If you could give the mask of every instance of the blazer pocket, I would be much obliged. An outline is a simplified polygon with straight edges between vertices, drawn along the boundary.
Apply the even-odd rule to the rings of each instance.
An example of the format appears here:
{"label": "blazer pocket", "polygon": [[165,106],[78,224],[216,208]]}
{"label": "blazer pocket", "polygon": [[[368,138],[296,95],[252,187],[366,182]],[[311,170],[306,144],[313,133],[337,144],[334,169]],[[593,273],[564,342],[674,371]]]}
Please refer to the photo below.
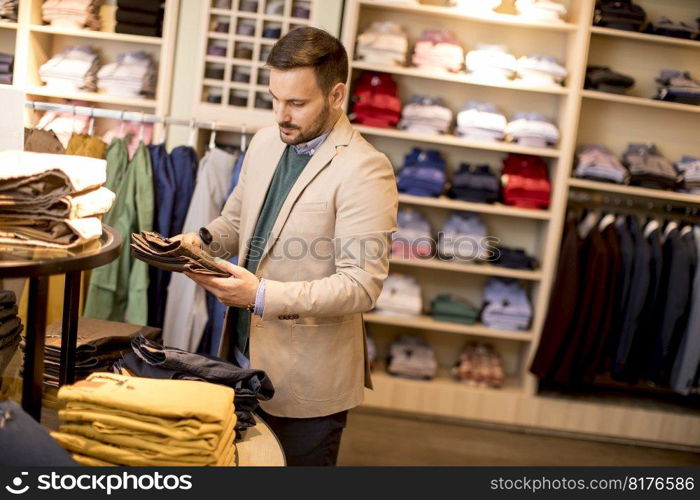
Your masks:
{"label": "blazer pocket", "polygon": [[325,212],[328,206],[328,202],[324,201],[317,202],[307,202],[299,203],[295,206],[294,210],[300,212],[306,213],[313,212]]}

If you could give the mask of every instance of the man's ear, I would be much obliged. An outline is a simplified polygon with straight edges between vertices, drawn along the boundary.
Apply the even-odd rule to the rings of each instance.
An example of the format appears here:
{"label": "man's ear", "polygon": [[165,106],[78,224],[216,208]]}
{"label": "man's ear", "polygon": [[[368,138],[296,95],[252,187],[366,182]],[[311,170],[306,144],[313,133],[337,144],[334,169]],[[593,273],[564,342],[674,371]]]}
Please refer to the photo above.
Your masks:
{"label": "man's ear", "polygon": [[329,94],[330,105],[332,109],[338,110],[342,108],[347,92],[347,84],[338,82],[332,89]]}

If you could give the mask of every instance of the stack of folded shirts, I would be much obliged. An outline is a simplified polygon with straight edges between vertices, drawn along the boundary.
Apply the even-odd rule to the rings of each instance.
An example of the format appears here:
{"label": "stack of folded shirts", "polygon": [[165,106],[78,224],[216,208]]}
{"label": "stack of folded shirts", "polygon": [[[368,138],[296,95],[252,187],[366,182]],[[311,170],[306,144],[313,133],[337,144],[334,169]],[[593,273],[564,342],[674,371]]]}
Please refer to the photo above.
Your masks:
{"label": "stack of folded shirts", "polygon": [[457,72],[461,70],[464,58],[464,51],[452,32],[445,30],[424,30],[414,46],[414,52],[412,58],[412,62],[413,66],[431,71],[435,70],[440,71],[444,71]]}
{"label": "stack of folded shirts", "polygon": [[513,120],[508,123],[505,130],[508,140],[512,141],[524,146],[545,148],[549,145],[555,145],[559,140],[560,136],[558,128],[548,119],[539,113],[518,112],[514,114]]}
{"label": "stack of folded shirts", "polygon": [[700,30],[697,25],[688,24],[684,22],[674,22],[665,16],[660,19],[652,22],[646,27],[646,32],[658,35],[665,36],[687,39],[697,40],[700,36]]}
{"label": "stack of folded shirts", "polygon": [[492,263],[497,266],[510,268],[514,269],[533,270],[538,267],[538,262],[536,258],[527,254],[523,248],[511,248],[503,246],[498,246],[495,256]]}
{"label": "stack of folded shirts", "polygon": [[597,0],[594,13],[593,25],[629,31],[640,31],[646,20],[646,13],[643,8],[637,5],[630,0]]}
{"label": "stack of folded shirts", "polygon": [[9,290],[0,290],[0,377],[1,377],[15,353],[20,342],[20,334],[23,329],[20,319],[17,315],[18,311],[17,302],[15,293]]}
{"label": "stack of folded shirts", "polygon": [[663,70],[655,80],[660,84],[655,99],[694,105],[700,105],[700,82],[692,78],[688,72],[684,72],[672,70]]}
{"label": "stack of folded shirts", "polygon": [[520,83],[536,86],[542,85],[543,86],[561,86],[567,75],[567,71],[555,58],[539,55],[521,56],[517,61],[517,73]]}
{"label": "stack of folded shirts", "polygon": [[621,184],[627,184],[629,180],[629,172],[615,156],[604,145],[588,145],[582,147],[578,154],[578,163],[575,169],[574,175],[580,178],[584,178],[598,181],[611,182]]}
{"label": "stack of folded shirts", "polygon": [[532,315],[532,307],[525,291],[515,280],[509,280],[498,278],[493,278],[485,285],[484,298],[484,306],[481,316],[482,322],[489,328],[515,331],[528,329]]}
{"label": "stack of folded shirts", "polygon": [[465,201],[483,203],[493,203],[498,200],[500,187],[500,182],[498,178],[490,169],[489,165],[485,164],[478,165],[466,163],[461,163],[458,171],[453,176],[450,189],[448,193],[450,197]]}
{"label": "stack of folded shirts", "polygon": [[438,365],[435,356],[434,350],[421,339],[417,337],[403,336],[391,344],[387,368],[389,374],[408,378],[431,379],[437,374]]}
{"label": "stack of folded shirts", "polygon": [[680,161],[675,164],[677,171],[681,173],[683,180],[683,186],[686,191],[695,194],[700,194],[700,158],[687,155],[684,155]]}
{"label": "stack of folded shirts", "polygon": [[519,15],[528,20],[546,22],[561,22],[566,14],[568,9],[559,1],[555,0],[515,0],[515,7]]}
{"label": "stack of folded shirts", "polygon": [[253,413],[257,410],[260,400],[266,401],[274,396],[274,388],[266,373],[262,370],[244,369],[216,357],[192,353],[173,347],[165,347],[139,335],[132,339],[131,345],[133,352],[124,355],[114,366],[114,371],[119,374],[150,378],[194,380],[224,385],[234,389],[233,401],[237,420],[234,427],[239,434],[255,424]]}
{"label": "stack of folded shirts", "polygon": [[431,227],[429,223],[421,213],[414,209],[407,208],[398,211],[397,220],[398,230],[392,235],[392,254],[394,257],[407,259],[416,258],[428,258],[432,256],[433,251]]}
{"label": "stack of folded shirts", "polygon": [[420,196],[437,197],[442,194],[446,180],[445,167],[445,162],[440,152],[436,150],[422,150],[419,148],[413,148],[411,152],[405,156],[403,165],[397,177],[398,187],[399,192]]}
{"label": "stack of folded shirts", "polygon": [[149,54],[141,52],[123,53],[119,55],[116,62],[108,64],[102,67],[97,74],[99,90],[113,96],[132,97],[153,96],[155,92],[157,73],[156,68]]}
{"label": "stack of folded shirts", "polygon": [[44,154],[20,151],[2,151],[0,155],[0,197],[0,243],[15,245],[66,249],[100,238],[102,227],[99,217],[111,208],[115,195],[109,189],[102,187],[106,180],[106,164],[105,160],[78,156]]}
{"label": "stack of folded shirts", "polygon": [[142,231],[140,234],[132,233],[131,252],[134,257],[160,269],[173,272],[189,272],[219,277],[227,277],[230,275],[214,264],[213,257],[197,246],[189,245],[181,240],[173,241],[155,232]]}
{"label": "stack of folded shirts", "polygon": [[508,52],[505,46],[500,45],[478,44],[475,50],[470,51],[466,56],[465,63],[467,71],[475,78],[485,82],[501,83],[508,80],[514,76],[516,69],[516,58]]}
{"label": "stack of folded shirts", "polygon": [[161,36],[164,12],[162,0],[117,0],[116,24],[115,31],[118,33],[148,36]]}
{"label": "stack of folded shirts", "polygon": [[401,102],[398,96],[396,83],[390,75],[381,73],[363,72],[356,82],[352,98],[353,106],[352,120],[356,123],[369,126],[387,128],[393,128],[398,124],[401,116]]}
{"label": "stack of folded shirts", "polygon": [[56,27],[75,29],[101,30],[101,21],[99,13],[103,0],[45,0],[41,6],[42,12],[42,20],[46,23]]}
{"label": "stack of folded shirts", "polygon": [[506,117],[500,112],[496,106],[490,103],[482,103],[470,101],[465,106],[457,115],[457,134],[464,139],[478,141],[501,141],[505,136],[505,131],[507,124]]}
{"label": "stack of folded shirts", "polygon": [[13,72],[14,56],[10,54],[2,53],[0,51],[0,84],[11,85],[13,77]]}
{"label": "stack of folded shirts", "polygon": [[549,208],[551,186],[548,176],[547,166],[541,158],[529,155],[509,154],[504,160],[501,174],[502,194],[504,203],[510,205],[526,208]]}
{"label": "stack of folded shirts", "polygon": [[467,261],[483,260],[488,256],[487,239],[487,230],[486,226],[477,214],[455,213],[448,218],[439,234],[438,243],[438,253],[442,259],[448,260]]}
{"label": "stack of folded shirts", "polygon": [[473,325],[478,318],[478,311],[468,300],[449,294],[440,294],[431,301],[431,315],[435,320],[440,321],[464,324]]}
{"label": "stack of folded shirts", "polygon": [[376,302],[376,312],[387,314],[406,315],[414,316],[422,314],[422,303],[421,288],[413,277],[396,273],[391,273],[385,281],[381,293]]}
{"label": "stack of folded shirts", "polygon": [[456,380],[477,387],[499,388],[503,385],[504,377],[504,372],[500,356],[491,344],[473,343],[466,347],[455,364],[451,371]]}
{"label": "stack of folded shirts", "polygon": [[623,94],[635,85],[635,81],[632,77],[613,71],[608,66],[588,66],[586,71],[585,84],[585,89],[592,89],[610,93]]}
{"label": "stack of folded shirts", "polygon": [[77,46],[67,48],[40,66],[39,73],[41,80],[49,87],[67,91],[76,91],[80,90],[94,92],[97,87],[97,73],[100,63],[98,54],[89,46]]}
{"label": "stack of folded shirts", "polygon": [[623,155],[623,161],[628,168],[631,176],[630,184],[645,187],[659,189],[674,189],[680,180],[678,173],[671,162],[660,154],[654,144],[649,143],[645,144],[629,144],[627,149]]}
{"label": "stack of folded shirts", "polygon": [[0,0],[0,19],[1,19],[13,22],[17,22],[18,8],[18,0]]}
{"label": "stack of folded shirts", "polygon": [[453,114],[451,110],[445,106],[444,102],[441,97],[431,97],[418,95],[414,95],[403,108],[401,121],[398,127],[412,133],[427,135],[436,135],[448,133],[453,118]]}
{"label": "stack of folded shirts", "polygon": [[189,380],[161,380],[132,377],[108,373],[93,373],[87,380],[64,386],[58,392],[59,401],[65,402],[65,409],[59,411],[60,430],[50,435],[72,454],[72,458],[83,466],[235,466],[234,428],[236,421],[233,402],[233,389],[221,385]]}
{"label": "stack of folded shirts", "polygon": [[357,38],[357,47],[356,52],[357,58],[371,64],[378,64],[392,66],[404,66],[408,50],[408,42],[406,34],[400,25],[390,21],[384,22],[373,22],[368,29],[362,32]]}

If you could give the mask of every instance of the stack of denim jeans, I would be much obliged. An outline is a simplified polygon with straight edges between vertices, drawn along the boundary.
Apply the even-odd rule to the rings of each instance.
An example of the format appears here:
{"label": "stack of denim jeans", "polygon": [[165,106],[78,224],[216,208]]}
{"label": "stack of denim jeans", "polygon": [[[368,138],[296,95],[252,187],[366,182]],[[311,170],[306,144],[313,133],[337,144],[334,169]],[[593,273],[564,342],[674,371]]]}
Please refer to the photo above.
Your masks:
{"label": "stack of denim jeans", "polygon": [[397,218],[398,228],[392,237],[392,257],[408,259],[421,258],[428,258],[432,256],[433,252],[433,246],[432,233],[430,225],[426,218],[417,210],[410,208],[404,208],[398,212]]}
{"label": "stack of denim jeans", "polygon": [[445,167],[445,161],[439,151],[435,150],[422,150],[418,148],[413,148],[411,152],[404,157],[404,164],[397,177],[398,187],[399,192],[405,193],[418,196],[437,197],[442,194],[446,180]]}
{"label": "stack of denim jeans", "polygon": [[400,25],[390,21],[384,22],[373,22],[368,29],[362,32],[357,38],[357,48],[356,52],[357,58],[371,64],[376,64],[392,66],[402,66],[405,64],[408,50],[408,41],[406,33]]}
{"label": "stack of denim jeans", "polygon": [[14,57],[13,55],[4,53],[0,53],[0,85],[11,85],[13,79]]}
{"label": "stack of denim jeans", "polygon": [[526,292],[516,280],[493,278],[485,285],[484,296],[484,306],[481,316],[483,324],[490,328],[514,331],[525,330],[529,327],[532,314],[532,308]]}
{"label": "stack of denim jeans", "polygon": [[17,315],[18,310],[15,293],[8,290],[0,290],[0,377],[1,377],[15,353],[20,342],[20,334],[23,329],[20,319]]}
{"label": "stack of denim jeans", "polygon": [[414,277],[396,273],[391,273],[385,281],[380,295],[376,303],[376,312],[387,314],[409,316],[421,315],[422,311],[422,297],[421,288]]}
{"label": "stack of denim jeans", "polygon": [[94,92],[97,87],[97,74],[100,63],[98,52],[88,46],[75,46],[67,48],[41,65],[39,69],[39,76],[46,86],[63,91],[85,91]]}
{"label": "stack of denim jeans", "polygon": [[438,367],[433,348],[428,345],[421,339],[417,337],[403,336],[391,344],[387,368],[388,373],[394,375],[408,378],[427,379],[433,379],[437,373]]}
{"label": "stack of denim jeans", "polygon": [[604,145],[584,145],[577,154],[579,160],[574,173],[576,177],[605,182],[611,182],[621,184],[627,184],[629,181],[629,173],[616,156],[609,151]]}
{"label": "stack of denim jeans", "polygon": [[470,343],[461,354],[451,371],[456,380],[474,387],[500,388],[503,384],[504,378],[504,372],[500,355],[491,344],[477,343]]}
{"label": "stack of denim jeans", "polygon": [[471,262],[484,260],[488,256],[487,239],[487,230],[486,226],[477,214],[463,213],[453,213],[445,223],[439,235],[438,244],[438,253],[441,259],[465,262]]}
{"label": "stack of denim jeans", "polygon": [[659,85],[655,98],[661,100],[686,104],[696,105],[700,105],[700,82],[692,78],[688,72],[684,72],[672,70],[663,70],[656,79]]}
{"label": "stack of denim jeans", "polygon": [[417,95],[413,95],[406,104],[402,111],[402,118],[399,124],[399,128],[411,133],[426,135],[435,135],[444,134],[449,131],[453,118],[453,113],[445,104],[441,97],[433,97]]}

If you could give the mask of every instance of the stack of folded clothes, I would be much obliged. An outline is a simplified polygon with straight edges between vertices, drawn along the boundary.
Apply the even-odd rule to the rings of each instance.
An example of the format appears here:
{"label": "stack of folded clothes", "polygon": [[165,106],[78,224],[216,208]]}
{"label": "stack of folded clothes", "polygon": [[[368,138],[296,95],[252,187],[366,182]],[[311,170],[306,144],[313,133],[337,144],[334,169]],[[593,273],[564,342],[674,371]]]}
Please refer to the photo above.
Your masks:
{"label": "stack of folded clothes", "polygon": [[511,248],[503,246],[498,246],[492,263],[497,266],[510,268],[514,269],[533,270],[538,267],[538,262],[536,258],[527,254],[523,248]]}
{"label": "stack of folded clothes", "polygon": [[111,208],[115,195],[109,189],[102,187],[106,180],[106,160],[71,155],[45,154],[21,151],[2,151],[0,155],[0,215],[0,242],[12,245],[64,249],[73,247],[99,238],[102,233],[102,225],[98,216],[104,214]]}
{"label": "stack of folded clothes", "polygon": [[117,0],[116,25],[115,30],[117,33],[161,37],[164,11],[162,0]]}
{"label": "stack of folded clothes", "polygon": [[45,0],[41,6],[42,12],[42,20],[46,23],[56,27],[75,29],[101,30],[101,21],[99,11],[103,1],[101,0]]}
{"label": "stack of folded clothes", "polygon": [[466,12],[481,14],[489,14],[501,4],[503,0],[446,0],[446,3],[451,6]]}
{"label": "stack of folded clothes", "polygon": [[472,343],[466,347],[455,364],[451,371],[456,380],[466,383],[472,386],[479,387],[498,388],[502,387],[504,379],[504,372],[500,355],[490,344],[476,343]]}
{"label": "stack of folded clothes", "polygon": [[385,281],[381,293],[376,302],[376,312],[386,314],[407,315],[414,316],[422,314],[422,301],[421,288],[413,277],[396,273],[391,273]]}
{"label": "stack of folded clothes", "polygon": [[100,64],[99,55],[90,46],[76,46],[67,48],[40,66],[39,73],[41,79],[48,87],[66,91],[85,91],[94,92],[97,87],[97,74]]}
{"label": "stack of folded clothes", "polygon": [[423,31],[420,38],[416,41],[412,58],[412,62],[413,66],[430,71],[442,71],[457,72],[461,70],[464,59],[464,51],[459,42],[455,37],[453,33],[447,30],[433,30],[429,29]]}
{"label": "stack of folded clothes", "polygon": [[266,373],[262,370],[244,369],[222,359],[207,355],[191,353],[174,347],[165,347],[141,336],[132,339],[131,344],[133,351],[123,356],[114,366],[114,371],[121,374],[148,378],[194,380],[223,385],[234,389],[233,399],[236,417],[235,429],[239,435],[247,429],[255,425],[253,414],[258,408],[260,400],[265,401],[271,399],[274,394],[274,388]]}
{"label": "stack of folded clothes", "polygon": [[397,222],[398,228],[392,237],[392,254],[394,257],[407,259],[419,258],[429,258],[433,255],[432,234],[430,224],[420,212],[414,209],[408,208],[400,209],[397,215]]}
{"label": "stack of folded clothes", "polygon": [[459,169],[453,176],[450,189],[448,193],[451,198],[459,199],[465,201],[483,203],[494,203],[499,199],[500,181],[487,164],[478,164],[461,163]]}
{"label": "stack of folded clothes", "polygon": [[549,180],[547,166],[541,158],[529,155],[509,154],[504,160],[501,174],[502,196],[505,204],[526,208],[549,208],[551,185]]}
{"label": "stack of folded clothes", "polygon": [[0,19],[1,19],[13,22],[17,22],[18,8],[18,0],[0,0]]}
{"label": "stack of folded clothes", "polygon": [[398,124],[401,116],[401,102],[398,96],[396,83],[390,75],[381,73],[363,72],[356,82],[352,98],[353,106],[352,120],[356,123],[369,126],[387,128],[393,128]]}
{"label": "stack of folded clothes", "polygon": [[392,342],[388,359],[387,370],[388,374],[409,378],[424,379],[428,380],[434,378],[437,373],[438,365],[435,356],[434,350],[421,339],[417,337],[403,336],[396,341]]}
{"label": "stack of folded clothes", "polygon": [[229,275],[214,264],[213,257],[197,246],[187,244],[181,240],[173,241],[155,232],[142,231],[140,234],[132,233],[131,252],[134,257],[160,269],[173,272],[189,272],[219,277],[228,277]]}
{"label": "stack of folded clothes", "polygon": [[659,87],[655,99],[694,105],[700,105],[700,82],[692,78],[688,72],[684,72],[672,70],[663,70],[655,80],[659,83]]}
{"label": "stack of folded clothes", "polygon": [[465,106],[457,115],[457,134],[464,139],[478,141],[501,141],[505,136],[505,129],[507,125],[506,117],[500,112],[496,106],[490,103],[484,103],[470,101]]}
{"label": "stack of folded clothes", "polygon": [[646,13],[643,8],[637,5],[630,0],[597,0],[595,7],[593,25],[629,31],[640,31],[646,20]]}
{"label": "stack of folded clothes", "polygon": [[406,34],[403,29],[399,24],[389,21],[383,22],[373,22],[368,29],[362,32],[357,38],[357,47],[356,52],[357,58],[371,64],[376,64],[392,66],[402,66],[405,64],[408,50],[408,42]]}
{"label": "stack of folded clothes", "polygon": [[608,66],[588,66],[586,71],[585,84],[585,88],[606,92],[619,94],[623,94],[635,85],[635,81],[632,77],[613,71]]}
{"label": "stack of folded clothes", "polygon": [[505,130],[508,139],[521,145],[525,146],[542,148],[550,145],[554,145],[559,141],[560,135],[558,128],[548,119],[539,113],[525,112],[514,113],[513,120],[508,123]]}
{"label": "stack of folded clothes", "polygon": [[664,36],[679,38],[696,40],[700,38],[700,28],[696,25],[690,24],[683,22],[674,22],[665,16],[660,19],[652,22],[647,26],[646,31],[648,33]]}
{"label": "stack of folded clothes", "polygon": [[484,296],[484,307],[481,315],[481,319],[484,325],[490,328],[513,331],[526,330],[529,326],[532,315],[532,307],[525,291],[516,280],[493,278],[485,285]]}
{"label": "stack of folded clothes", "polygon": [[1,377],[15,353],[20,342],[20,334],[23,329],[20,319],[17,315],[18,311],[16,296],[14,292],[7,290],[0,290],[0,375]]}
{"label": "stack of folded clothes", "polygon": [[623,155],[623,161],[628,168],[630,173],[630,184],[650,188],[671,190],[675,188],[680,180],[678,173],[671,162],[660,154],[654,144],[648,143],[644,144],[629,144],[627,149]]}
{"label": "stack of folded clothes", "polygon": [[12,85],[13,74],[14,56],[10,54],[2,53],[0,51],[0,85]]}
{"label": "stack of folded clothes", "polygon": [[559,1],[555,0],[515,0],[515,7],[519,15],[528,20],[546,22],[561,22],[568,11],[565,6]]}
{"label": "stack of folded clothes", "polygon": [[528,85],[539,86],[561,86],[567,75],[567,71],[555,58],[539,55],[521,56],[517,61],[517,75],[520,83]]}
{"label": "stack of folded clothes", "polygon": [[404,163],[397,177],[398,187],[399,192],[420,196],[437,197],[441,195],[444,189],[446,179],[445,168],[445,161],[439,151],[435,150],[422,150],[419,148],[413,148],[411,152],[404,157]]}
{"label": "stack of folded clothes", "polygon": [[437,251],[440,257],[445,260],[468,261],[483,260],[488,256],[487,239],[487,230],[486,226],[477,214],[461,213],[455,213],[448,218],[439,234]]}
{"label": "stack of folded clothes", "polygon": [[587,145],[582,147],[578,153],[578,163],[573,174],[577,177],[606,182],[611,182],[621,184],[627,184],[629,181],[629,173],[616,156],[611,153],[604,145]]}
{"label": "stack of folded clothes", "polygon": [[427,135],[435,135],[444,134],[448,132],[452,123],[453,115],[452,111],[446,107],[441,97],[432,97],[417,95],[413,95],[403,108],[401,121],[398,127],[412,133]]}
{"label": "stack of folded clothes", "polygon": [[431,315],[435,320],[439,321],[473,325],[478,318],[478,310],[470,303],[466,299],[450,294],[440,294],[431,301]]}
{"label": "stack of folded clothes", "polygon": [[470,51],[466,56],[465,63],[467,71],[475,78],[485,82],[494,83],[500,83],[509,80],[514,76],[516,69],[516,58],[508,52],[506,47],[501,45],[478,44],[475,50]]}
{"label": "stack of folded clothes", "polygon": [[97,85],[99,90],[109,95],[127,97],[136,97],[153,96],[155,92],[157,77],[156,67],[149,54],[140,51],[129,53],[123,53],[119,55],[116,62],[108,64],[102,67],[97,74]]}
{"label": "stack of folded clothes", "polygon": [[700,158],[687,155],[684,155],[680,161],[675,164],[677,171],[681,173],[683,181],[683,188],[684,190],[693,194],[700,194]]}
{"label": "stack of folded clothes", "polygon": [[234,442],[234,427],[236,423],[232,389],[221,385],[189,380],[161,380],[125,376],[111,373],[94,373],[86,380],[62,387],[58,393],[59,400],[65,403],[65,409],[58,411],[62,423],[57,431],[50,435],[72,454],[72,458],[84,466],[234,466],[236,462],[236,450]]}

